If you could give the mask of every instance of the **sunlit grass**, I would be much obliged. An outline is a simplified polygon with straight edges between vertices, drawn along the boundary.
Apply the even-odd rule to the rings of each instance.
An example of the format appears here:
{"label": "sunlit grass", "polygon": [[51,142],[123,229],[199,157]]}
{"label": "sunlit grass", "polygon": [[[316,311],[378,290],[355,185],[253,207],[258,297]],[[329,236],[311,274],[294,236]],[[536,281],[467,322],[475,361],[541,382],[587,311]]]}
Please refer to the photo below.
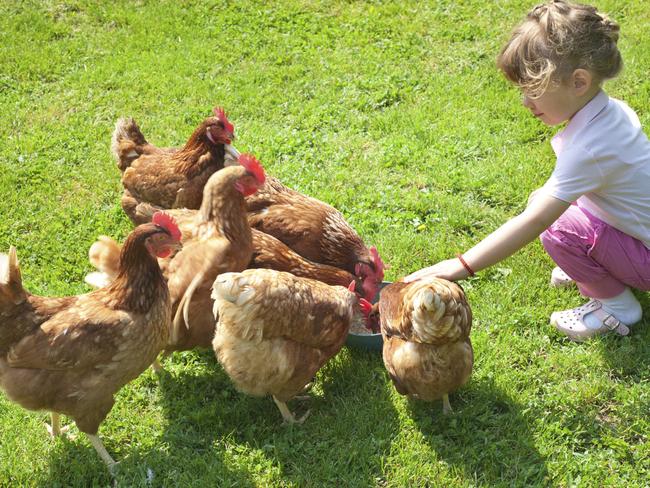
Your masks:
{"label": "sunlit grass", "polygon": [[[88,247],[100,233],[122,239],[131,228],[119,205],[120,176],[108,150],[115,119],[133,115],[152,144],[179,146],[214,105],[223,105],[236,127],[238,149],[256,153],[269,172],[293,187],[335,205],[390,264],[390,280],[463,250],[523,208],[528,194],[546,180],[555,162],[548,140],[553,132],[528,116],[515,91],[498,75],[493,62],[501,44],[532,4],[520,1],[362,2],[221,2],[209,0],[176,2],[0,1],[0,216],[0,251],[17,246],[26,286],[35,293],[55,295],[84,293]],[[476,361],[471,383],[450,398],[456,413],[443,418],[440,405],[411,404],[393,390],[378,354],[344,348],[319,374],[310,406],[313,413],[303,427],[284,427],[273,401],[240,395],[208,351],[172,355],[160,380],[149,371],[122,390],[100,432],[110,452],[122,462],[117,482],[124,486],[594,486],[646,486],[650,477],[650,336],[647,319],[627,338],[607,337],[582,345],[567,342],[547,325],[550,312],[581,303],[576,290],[552,290],[546,286],[552,264],[537,242],[494,268],[464,283],[475,316],[473,338]],[[110,484],[109,475],[86,439],[49,441],[42,424],[46,415],[24,411],[0,394],[0,486],[85,486]],[[634,107],[646,128],[650,123],[650,22],[645,1],[604,1],[597,5],[621,23],[625,71],[607,90]],[[647,295],[639,294],[646,311],[650,310]]]}

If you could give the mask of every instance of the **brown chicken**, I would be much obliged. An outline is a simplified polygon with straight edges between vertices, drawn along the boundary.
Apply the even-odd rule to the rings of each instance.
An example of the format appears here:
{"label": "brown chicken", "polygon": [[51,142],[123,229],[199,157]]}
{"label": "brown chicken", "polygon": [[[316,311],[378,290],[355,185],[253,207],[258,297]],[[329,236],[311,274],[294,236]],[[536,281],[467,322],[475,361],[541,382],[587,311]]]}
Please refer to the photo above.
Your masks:
{"label": "brown chicken", "polygon": [[[348,286],[354,280],[356,291],[361,293],[363,281],[358,277],[340,268],[310,261],[292,250],[282,242],[270,235],[252,228],[252,259],[245,268],[264,268],[290,272],[296,276],[315,279],[331,285]],[[115,256],[119,255],[119,246],[115,247],[115,241],[105,236],[100,236],[98,241],[91,246],[89,253],[89,261],[99,272],[89,273],[86,277],[86,282],[92,286],[97,287],[105,286],[113,274]],[[184,245],[191,238],[196,222],[197,210],[181,209],[174,209],[165,211],[173,216],[182,232]],[[156,208],[147,204],[139,204],[137,212],[144,218],[155,213]],[[373,279],[371,276],[365,279]]]}
{"label": "brown chicken", "polygon": [[351,322],[370,309],[370,304],[344,287],[326,285],[320,281],[297,277],[289,273],[265,269],[250,269],[240,273],[225,273],[217,277],[213,285],[214,313],[218,320],[213,345],[216,356],[239,391],[256,396],[272,395],[285,421],[303,423],[309,412],[298,420],[285,403],[300,393],[324,364],[340,350],[346,339]]}
{"label": "brown chicken", "polygon": [[203,188],[210,176],[216,171],[224,167],[227,154],[236,160],[239,154],[230,143],[234,138],[234,128],[221,108],[214,108],[214,117],[206,118],[195,130],[183,148],[157,148],[147,142],[133,119],[121,119],[117,122],[112,141],[112,151],[122,172],[122,182],[124,189],[121,206],[129,217],[136,225],[145,221],[136,211],[137,203],[146,202],[164,209],[177,208],[187,208],[198,209],[201,205]]}
{"label": "brown chicken", "polygon": [[330,285],[335,285],[348,287],[351,282],[355,282],[355,290],[361,292],[363,283],[360,278],[345,270],[336,267],[310,261],[292,250],[282,242],[269,234],[253,229],[253,254],[252,259],[248,266],[250,268],[265,268],[288,272],[299,277],[315,279]]}
{"label": "brown chicken", "polygon": [[442,397],[444,414],[451,411],[448,394],[465,384],[471,374],[473,363],[473,352],[469,336],[471,327],[472,313],[462,289],[455,283],[440,279],[429,281],[417,281],[410,283],[396,282],[383,289],[380,294],[379,311],[383,341],[383,361],[396,388],[400,394],[427,401],[433,401]]}
{"label": "brown chicken", "polygon": [[[174,209],[167,211],[178,222],[182,235],[183,250],[172,257],[158,261],[168,282],[174,315],[171,338],[165,349],[166,354],[177,350],[187,350],[196,347],[210,347],[215,325],[212,309],[213,302],[210,296],[210,288],[218,274],[230,271],[242,271],[249,265],[253,251],[251,230],[247,222],[244,197],[254,192],[264,183],[265,175],[261,165],[252,155],[242,154],[239,158],[240,165],[227,167],[213,174],[205,186],[203,201],[199,210]],[[91,248],[89,255],[92,264],[98,268],[100,279],[93,281],[95,274],[89,275],[86,281],[95,286],[102,286],[116,275],[112,264],[118,248],[111,238],[102,237]],[[140,204],[139,211],[143,217],[150,218],[152,206]]]}
{"label": "brown chicken", "polygon": [[255,194],[247,198],[246,203],[251,227],[276,237],[294,251],[310,261],[326,264],[345,270],[358,276],[363,280],[364,297],[368,300],[373,300],[383,279],[385,267],[375,247],[368,248],[360,237],[348,223],[340,212],[333,207],[319,200],[302,194],[285,186],[276,178],[268,177],[265,185]]}
{"label": "brown chicken", "polygon": [[52,412],[52,425],[49,429],[53,436],[61,434],[59,414],[72,417],[81,432],[85,433],[104,462],[111,468],[115,463],[97,435],[99,426],[113,406],[115,393],[147,368],[167,342],[171,311],[168,288],[155,257],[164,257],[180,245],[180,232],[169,215],[157,214],[151,223],[139,226],[127,237],[120,256],[118,277],[107,287],[84,295],[56,298],[34,296],[23,288],[15,248],[0,258],[0,386],[10,399],[30,410],[48,410]]}

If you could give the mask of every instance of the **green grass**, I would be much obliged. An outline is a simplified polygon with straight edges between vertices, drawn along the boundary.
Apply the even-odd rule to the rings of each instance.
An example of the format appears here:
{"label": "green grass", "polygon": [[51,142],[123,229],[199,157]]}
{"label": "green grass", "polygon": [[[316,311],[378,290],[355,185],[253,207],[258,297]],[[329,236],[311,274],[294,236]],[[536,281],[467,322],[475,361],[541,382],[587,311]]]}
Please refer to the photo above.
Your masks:
{"label": "green grass", "polygon": [[[254,152],[270,172],[295,188],[335,205],[390,264],[390,280],[462,251],[522,209],[528,194],[546,180],[555,162],[548,140],[554,132],[530,117],[493,63],[510,30],[533,4],[521,1],[341,1],[225,2],[213,1],[0,1],[0,244],[0,251],[16,244],[26,285],[34,293],[56,295],[85,293],[88,247],[100,233],[122,239],[131,228],[119,205],[120,176],[108,150],[115,119],[134,116],[152,143],[179,146],[214,105],[223,105],[236,126],[238,149]],[[303,427],[285,427],[272,401],[239,395],[210,352],[172,355],[160,381],[149,371],[123,389],[100,431],[108,450],[121,462],[119,486],[442,486],[647,486],[650,475],[650,334],[648,318],[628,338],[604,337],[583,345],[568,342],[547,325],[550,312],[582,303],[575,290],[552,290],[546,285],[552,264],[537,241],[496,267],[464,283],[475,317],[472,335],[476,360],[471,382],[450,398],[456,414],[442,417],[440,404],[411,404],[394,391],[378,354],[344,348],[319,374],[311,404],[312,414]],[[86,438],[50,441],[42,424],[47,415],[25,411],[0,395],[0,486],[99,486],[111,484],[110,477]],[[597,5],[621,23],[625,71],[607,90],[636,109],[645,127],[650,127],[650,18],[645,0],[601,0]],[[646,312],[650,312],[648,294],[639,294]]]}

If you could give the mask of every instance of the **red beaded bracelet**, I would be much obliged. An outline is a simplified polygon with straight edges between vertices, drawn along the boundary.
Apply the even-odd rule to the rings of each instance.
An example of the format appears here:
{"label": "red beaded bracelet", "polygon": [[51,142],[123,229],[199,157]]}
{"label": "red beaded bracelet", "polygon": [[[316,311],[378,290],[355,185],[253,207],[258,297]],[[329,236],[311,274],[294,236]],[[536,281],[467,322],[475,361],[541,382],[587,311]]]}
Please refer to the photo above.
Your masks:
{"label": "red beaded bracelet", "polygon": [[462,254],[457,252],[456,256],[467,271],[469,274],[469,276],[475,276],[475,273],[465,260]]}

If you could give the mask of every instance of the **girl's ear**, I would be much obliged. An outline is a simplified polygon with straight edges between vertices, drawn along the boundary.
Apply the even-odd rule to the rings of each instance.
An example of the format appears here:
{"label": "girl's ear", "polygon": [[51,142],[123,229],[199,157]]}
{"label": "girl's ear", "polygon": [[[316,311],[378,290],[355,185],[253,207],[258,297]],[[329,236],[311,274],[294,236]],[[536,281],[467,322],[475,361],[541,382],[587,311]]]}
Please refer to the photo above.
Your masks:
{"label": "girl's ear", "polygon": [[572,86],[577,96],[581,96],[585,94],[591,88],[593,81],[593,77],[591,73],[587,70],[580,68],[574,71],[572,75]]}

